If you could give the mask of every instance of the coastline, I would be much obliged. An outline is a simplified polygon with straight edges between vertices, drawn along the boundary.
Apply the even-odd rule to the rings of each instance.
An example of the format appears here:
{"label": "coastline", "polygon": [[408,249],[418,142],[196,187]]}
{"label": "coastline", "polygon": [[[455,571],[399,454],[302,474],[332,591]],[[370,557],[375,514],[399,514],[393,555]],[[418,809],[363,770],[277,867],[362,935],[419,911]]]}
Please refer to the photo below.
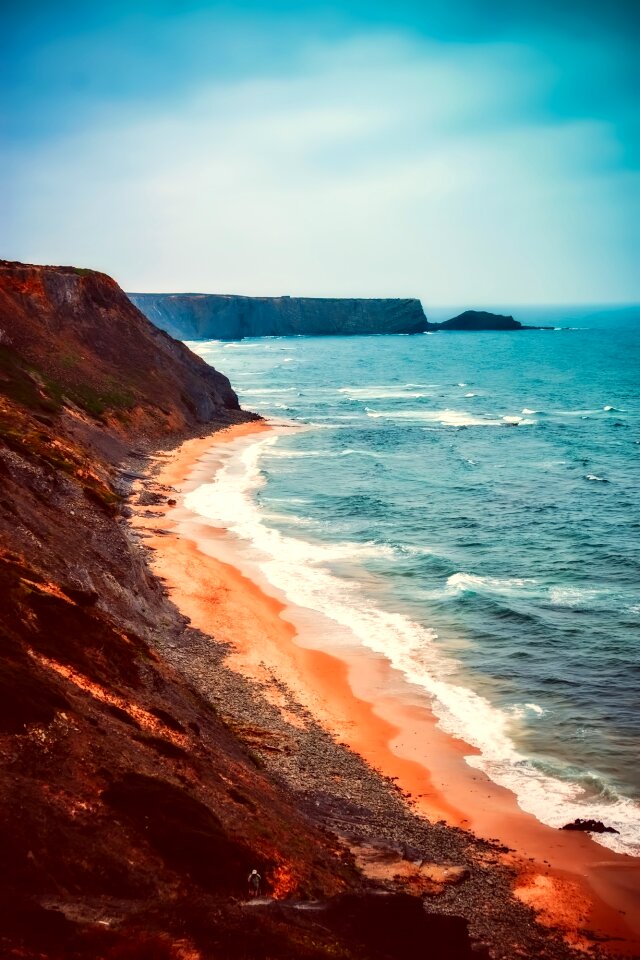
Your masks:
{"label": "coastline", "polygon": [[634,926],[634,892],[640,872],[640,861],[602,848],[587,835],[553,830],[519,809],[513,795],[467,765],[463,758],[475,750],[438,729],[424,693],[410,684],[383,658],[359,646],[328,653],[313,646],[313,636],[322,635],[321,618],[293,608],[246,564],[222,529],[207,525],[184,508],[183,495],[211,478],[220,463],[220,444],[239,441],[272,428],[264,420],[235,426],[208,437],[187,441],[175,451],[158,458],[155,485],[176,490],[174,503],[147,504],[131,521],[152,551],[151,569],[163,579],[173,601],[194,626],[229,647],[224,664],[257,686],[293,727],[302,722],[290,706],[290,697],[279,692],[270,679],[276,676],[296,702],[336,738],[401,788],[414,812],[433,822],[441,821],[511,848],[500,855],[501,862],[517,870],[516,894],[538,911],[538,919],[563,933],[573,946],[587,946],[590,938],[578,931],[594,931],[593,940],[611,939],[611,951],[630,957],[640,952],[640,926]]}

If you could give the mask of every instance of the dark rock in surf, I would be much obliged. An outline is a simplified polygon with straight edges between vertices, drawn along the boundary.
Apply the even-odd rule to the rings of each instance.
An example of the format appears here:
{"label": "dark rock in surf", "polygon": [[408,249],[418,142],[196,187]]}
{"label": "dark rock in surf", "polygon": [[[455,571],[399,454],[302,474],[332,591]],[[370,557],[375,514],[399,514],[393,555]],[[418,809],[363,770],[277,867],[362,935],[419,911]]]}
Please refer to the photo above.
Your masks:
{"label": "dark rock in surf", "polygon": [[584,819],[578,818],[571,823],[567,824],[559,829],[597,833],[612,833],[619,834],[619,831],[614,828],[605,825],[600,821],[592,819]]}

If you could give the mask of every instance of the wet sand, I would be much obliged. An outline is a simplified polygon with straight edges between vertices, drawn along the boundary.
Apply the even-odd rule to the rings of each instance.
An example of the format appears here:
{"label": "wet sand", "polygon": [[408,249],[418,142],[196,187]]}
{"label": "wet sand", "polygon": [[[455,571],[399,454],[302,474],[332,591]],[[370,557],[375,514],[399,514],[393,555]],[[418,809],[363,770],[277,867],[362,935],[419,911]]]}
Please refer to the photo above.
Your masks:
{"label": "wet sand", "polygon": [[477,751],[438,729],[425,694],[390,666],[387,660],[357,645],[328,652],[322,648],[323,617],[295,608],[265,580],[224,530],[208,524],[184,508],[183,495],[210,480],[221,461],[222,445],[251,443],[257,433],[271,429],[266,422],[237,425],[206,438],[187,441],[177,450],[162,457],[154,481],[165,488],[175,505],[160,503],[137,513],[132,524],[145,532],[146,543],[154,549],[152,567],[164,579],[175,603],[197,628],[230,646],[227,665],[260,684],[267,670],[281,678],[301,705],[310,711],[340,742],[345,743],[385,776],[396,779],[416,814],[466,829],[483,838],[497,840],[512,850],[504,857],[518,867],[517,895],[537,910],[540,921],[564,930],[573,945],[588,946],[588,939],[577,930],[589,930],[611,939],[611,950],[629,957],[640,954],[640,860],[608,851],[584,834],[559,831],[545,826],[517,806],[514,796],[469,766],[463,758]]}

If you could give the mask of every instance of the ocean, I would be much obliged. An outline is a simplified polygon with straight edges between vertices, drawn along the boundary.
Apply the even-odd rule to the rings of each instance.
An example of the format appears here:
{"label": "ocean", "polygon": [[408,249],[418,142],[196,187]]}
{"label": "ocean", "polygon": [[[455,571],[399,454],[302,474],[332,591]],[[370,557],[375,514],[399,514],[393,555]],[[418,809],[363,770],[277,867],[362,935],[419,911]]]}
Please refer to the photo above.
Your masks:
{"label": "ocean", "polygon": [[[480,750],[466,761],[514,792],[521,807],[554,827],[579,817],[600,819],[620,832],[594,837],[611,849],[640,855],[640,535],[640,394],[640,308],[562,308],[518,310],[518,319],[565,329],[508,333],[437,333],[412,336],[289,338],[188,344],[229,377],[243,404],[281,425],[230,453],[216,479],[188,494],[189,508],[225,526],[251,550],[265,577],[295,604],[324,614],[332,623],[328,646],[357,642],[384,656],[428,694],[440,725]],[[453,314],[445,310],[429,314],[438,320]]]}

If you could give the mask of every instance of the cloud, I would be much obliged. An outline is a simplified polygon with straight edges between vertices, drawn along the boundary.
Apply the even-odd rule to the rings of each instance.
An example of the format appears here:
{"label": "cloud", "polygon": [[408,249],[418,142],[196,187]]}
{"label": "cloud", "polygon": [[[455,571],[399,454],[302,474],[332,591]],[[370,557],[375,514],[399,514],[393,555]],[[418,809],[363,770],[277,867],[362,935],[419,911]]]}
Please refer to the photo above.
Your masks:
{"label": "cloud", "polygon": [[356,36],[339,43],[310,42],[287,70],[198,84],[167,105],[113,105],[98,112],[87,127],[12,158],[14,255],[33,260],[72,262],[108,270],[129,290],[193,290],[263,294],[422,296],[425,302],[509,303],[632,299],[640,294],[628,252],[635,221],[628,202],[638,183],[616,171],[617,142],[614,129],[602,121],[551,122],[541,107],[554,81],[555,67],[530,49],[516,44],[440,44],[390,32]]}

